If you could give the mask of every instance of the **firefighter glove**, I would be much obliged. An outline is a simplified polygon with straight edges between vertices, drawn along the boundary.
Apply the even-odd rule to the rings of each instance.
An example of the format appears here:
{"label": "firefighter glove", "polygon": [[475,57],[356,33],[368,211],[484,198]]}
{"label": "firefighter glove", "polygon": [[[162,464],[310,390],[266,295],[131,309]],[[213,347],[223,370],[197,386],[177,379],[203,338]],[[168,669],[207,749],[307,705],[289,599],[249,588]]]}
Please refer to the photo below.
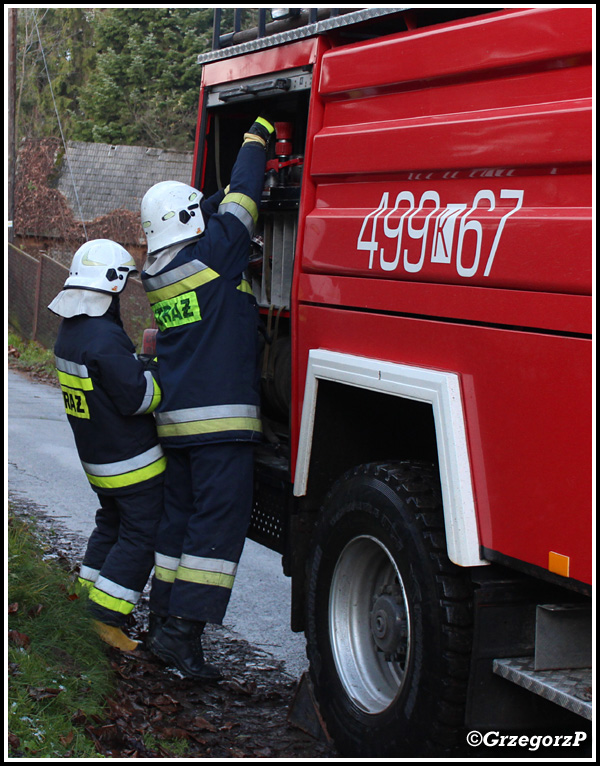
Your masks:
{"label": "firefighter glove", "polygon": [[244,141],[256,141],[260,143],[266,148],[268,148],[270,140],[276,131],[274,125],[269,116],[261,114],[252,125],[249,130],[244,136]]}

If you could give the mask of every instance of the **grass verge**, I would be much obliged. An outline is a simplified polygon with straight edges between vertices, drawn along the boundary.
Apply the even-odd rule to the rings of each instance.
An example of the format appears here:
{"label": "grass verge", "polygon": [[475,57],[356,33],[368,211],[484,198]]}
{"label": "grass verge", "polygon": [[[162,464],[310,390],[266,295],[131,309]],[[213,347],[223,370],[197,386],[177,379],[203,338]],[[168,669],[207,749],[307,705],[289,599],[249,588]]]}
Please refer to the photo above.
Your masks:
{"label": "grass verge", "polygon": [[19,368],[26,370],[30,370],[44,375],[55,376],[54,355],[53,350],[46,349],[39,343],[35,341],[23,339],[19,334],[13,331],[8,331],[8,354],[12,364]]}
{"label": "grass verge", "polygon": [[85,598],[78,598],[66,572],[54,561],[49,559],[46,546],[32,520],[19,516],[9,507],[8,530],[8,720],[9,754],[14,757],[55,758],[100,757],[85,730],[86,725],[101,718],[105,701],[113,687],[113,675],[104,646],[92,628],[86,609]]}

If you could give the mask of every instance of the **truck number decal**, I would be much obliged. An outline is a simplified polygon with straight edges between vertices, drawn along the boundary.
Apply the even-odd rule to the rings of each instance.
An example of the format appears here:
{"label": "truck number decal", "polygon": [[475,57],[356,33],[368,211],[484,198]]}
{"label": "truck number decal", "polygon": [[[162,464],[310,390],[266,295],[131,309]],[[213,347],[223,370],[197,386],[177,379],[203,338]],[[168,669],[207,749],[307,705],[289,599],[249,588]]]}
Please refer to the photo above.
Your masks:
{"label": "truck number decal", "polygon": [[[450,264],[454,260],[458,276],[470,278],[482,272],[485,277],[489,276],[507,219],[522,207],[524,191],[503,189],[499,192],[502,200],[514,200],[515,204],[498,221],[493,241],[485,243],[483,224],[477,217],[478,212],[491,213],[496,207],[496,197],[493,191],[487,189],[477,192],[470,206],[465,203],[450,203],[442,207],[439,193],[431,190],[423,193],[418,201],[411,191],[403,191],[398,194],[390,207],[390,192],[384,192],[377,208],[364,217],[357,242],[357,250],[367,251],[369,255],[369,269],[374,269],[375,254],[379,253],[379,267],[384,271],[394,271],[399,268],[409,273],[421,272],[427,257],[431,263]],[[379,233],[384,239],[381,247],[378,234],[380,220],[383,231]],[[396,240],[395,248],[388,245],[387,240]]]}

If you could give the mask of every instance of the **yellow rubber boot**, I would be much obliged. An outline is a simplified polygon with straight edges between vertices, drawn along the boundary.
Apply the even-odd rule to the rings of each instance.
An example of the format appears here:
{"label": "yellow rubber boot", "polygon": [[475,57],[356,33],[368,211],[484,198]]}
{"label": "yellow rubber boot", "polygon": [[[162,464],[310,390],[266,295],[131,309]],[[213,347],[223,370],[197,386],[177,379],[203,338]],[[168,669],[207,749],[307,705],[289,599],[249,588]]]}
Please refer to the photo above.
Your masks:
{"label": "yellow rubber boot", "polygon": [[132,640],[118,627],[108,625],[96,620],[92,620],[93,624],[96,631],[102,640],[109,645],[122,651],[132,652],[136,650],[139,642]]}

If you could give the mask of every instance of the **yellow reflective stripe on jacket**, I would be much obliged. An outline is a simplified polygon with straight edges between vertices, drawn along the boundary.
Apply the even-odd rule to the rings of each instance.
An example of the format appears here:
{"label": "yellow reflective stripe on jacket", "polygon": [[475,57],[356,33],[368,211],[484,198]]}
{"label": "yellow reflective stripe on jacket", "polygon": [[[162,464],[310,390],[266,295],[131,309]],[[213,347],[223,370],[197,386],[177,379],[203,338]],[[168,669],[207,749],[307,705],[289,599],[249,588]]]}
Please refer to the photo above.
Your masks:
{"label": "yellow reflective stripe on jacket", "polygon": [[61,385],[73,389],[84,390],[93,390],[93,383],[90,377],[83,378],[57,370],[58,380]]}
{"label": "yellow reflective stripe on jacket", "polygon": [[206,421],[199,421],[161,426],[157,426],[157,433],[162,437],[215,433],[231,431],[247,431],[262,432],[262,425],[260,419],[246,418],[223,418]]}
{"label": "yellow reflective stripe on jacket", "polygon": [[219,277],[219,274],[198,260],[194,260],[167,272],[144,280],[144,287],[151,305],[167,300],[191,291]]}
{"label": "yellow reflective stripe on jacket", "polygon": [[242,280],[236,289],[242,292],[250,294],[254,294],[253,293],[250,283],[247,280],[243,279]]}
{"label": "yellow reflective stripe on jacket", "polygon": [[73,389],[84,390],[93,390],[93,384],[86,366],[59,357],[55,355],[55,365],[59,381],[63,385]]}
{"label": "yellow reflective stripe on jacket", "polygon": [[258,220],[258,209],[256,204],[253,199],[248,196],[241,193],[230,193],[225,196],[218,209],[218,214],[230,213],[239,219],[251,235]]}
{"label": "yellow reflective stripe on jacket", "polygon": [[146,382],[146,391],[141,405],[134,415],[145,414],[151,414],[160,402],[162,397],[162,393],[160,388],[154,377],[150,371],[146,371],[144,375]]}
{"label": "yellow reflective stripe on jacket", "polygon": [[259,407],[251,405],[217,405],[211,406],[184,409],[157,413],[156,418],[158,435],[163,437],[183,435],[205,434],[241,430],[248,431],[261,432],[262,428]]}
{"label": "yellow reflective stripe on jacket", "polygon": [[166,459],[159,444],[141,454],[130,459],[106,464],[93,464],[82,461],[83,468],[91,484],[98,487],[108,489],[116,489],[128,486],[153,478],[163,472],[166,467]]}
{"label": "yellow reflective stripe on jacket", "polygon": [[162,393],[160,387],[152,375],[152,380],[153,388],[152,401],[147,411],[147,415],[151,413],[156,409],[162,398]]}

